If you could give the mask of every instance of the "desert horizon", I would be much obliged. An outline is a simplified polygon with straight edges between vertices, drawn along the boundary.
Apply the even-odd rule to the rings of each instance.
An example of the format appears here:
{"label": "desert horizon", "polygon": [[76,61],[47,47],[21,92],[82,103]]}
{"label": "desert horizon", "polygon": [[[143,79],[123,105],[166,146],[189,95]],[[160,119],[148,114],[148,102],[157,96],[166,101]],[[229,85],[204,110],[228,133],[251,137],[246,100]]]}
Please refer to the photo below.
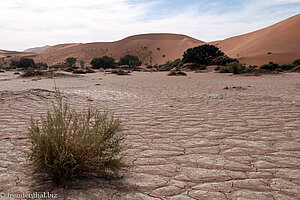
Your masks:
{"label": "desert horizon", "polygon": [[[265,64],[271,61],[281,64],[288,64],[299,57],[300,48],[299,46],[300,40],[298,36],[300,33],[300,13],[282,21],[261,29],[241,35],[235,36],[222,40],[207,42],[190,37],[186,35],[167,33],[148,33],[130,36],[123,39],[111,42],[70,43],[60,44],[49,46],[39,47],[35,47],[27,49],[22,52],[0,50],[0,55],[7,60],[5,57],[10,56],[18,58],[23,56],[33,58],[38,62],[44,62],[49,65],[53,65],[63,61],[68,57],[78,57],[88,64],[93,58],[108,55],[118,59],[126,54],[132,54],[139,57],[143,62],[144,65],[149,63],[150,58],[153,64],[163,64],[169,60],[171,61],[182,57],[183,52],[189,48],[207,43],[216,45],[229,56],[237,59],[249,65],[260,65]],[[152,58],[148,55],[149,51],[153,52]],[[142,48],[150,46],[146,51]],[[157,51],[159,47],[161,51]],[[10,57],[9,59],[14,59]]]}

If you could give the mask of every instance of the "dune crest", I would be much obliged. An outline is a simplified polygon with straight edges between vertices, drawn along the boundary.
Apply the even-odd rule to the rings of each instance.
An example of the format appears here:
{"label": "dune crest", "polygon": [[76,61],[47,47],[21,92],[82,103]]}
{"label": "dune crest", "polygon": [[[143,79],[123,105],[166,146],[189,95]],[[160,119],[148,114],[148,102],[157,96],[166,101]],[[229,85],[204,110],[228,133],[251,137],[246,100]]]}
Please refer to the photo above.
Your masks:
{"label": "dune crest", "polygon": [[98,42],[82,44],[81,43],[69,44],[61,44],[49,47],[34,58],[38,62],[44,62],[51,65],[64,61],[67,57],[76,57],[79,62],[81,60],[88,63],[95,57],[109,56],[113,57],[117,60],[121,57],[127,54],[138,56],[144,65],[152,65],[164,63],[169,60],[174,60],[181,57],[184,51],[189,48],[203,44],[205,43],[198,40],[184,35],[160,33],[158,34],[146,34],[131,36],[115,42]]}
{"label": "dune crest", "polygon": [[[138,56],[144,65],[149,65],[162,64],[169,60],[174,60],[178,58],[182,58],[183,52],[190,48],[204,44],[206,43],[188,36],[179,34],[161,33],[155,33],[151,34],[143,34],[130,36],[118,41],[110,42],[76,43],[64,44],[60,44],[52,46],[39,47],[28,49],[23,52],[19,52],[0,50],[0,58],[11,59],[10,57],[17,59],[21,57],[29,57],[34,58],[35,62],[42,62],[46,63],[50,66],[55,64],[62,63],[69,57],[76,57],[78,62],[83,60],[87,65],[95,57],[110,56],[118,60],[123,56],[127,54]],[[294,60],[300,58],[300,14],[297,15],[270,26],[253,32],[229,38],[224,40],[214,41],[209,43],[217,46],[230,57],[236,58],[249,65],[261,65],[272,61],[281,64],[285,64],[290,63]]]}
{"label": "dune crest", "polygon": [[215,44],[230,57],[238,58],[242,62],[249,64],[261,65],[267,63],[271,61],[281,64],[291,63],[294,59],[300,58],[300,14],[292,17],[275,24],[266,28],[246,34],[230,38],[220,41],[212,42]]}

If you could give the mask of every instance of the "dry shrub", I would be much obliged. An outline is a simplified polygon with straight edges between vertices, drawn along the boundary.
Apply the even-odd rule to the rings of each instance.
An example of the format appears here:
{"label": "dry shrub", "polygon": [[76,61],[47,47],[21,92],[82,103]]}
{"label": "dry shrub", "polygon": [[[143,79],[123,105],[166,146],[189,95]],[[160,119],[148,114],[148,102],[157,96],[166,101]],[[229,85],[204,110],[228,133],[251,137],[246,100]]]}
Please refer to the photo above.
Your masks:
{"label": "dry shrub", "polygon": [[168,76],[187,76],[187,74],[185,72],[181,71],[170,71],[168,74]]}
{"label": "dry shrub", "polygon": [[73,71],[74,74],[86,74],[86,71],[78,69],[78,70]]}
{"label": "dry shrub", "polygon": [[81,112],[71,109],[68,103],[63,102],[61,93],[57,90],[57,103],[53,105],[53,110],[47,112],[47,116],[41,118],[41,122],[32,120],[29,129],[29,139],[32,145],[28,153],[29,164],[35,168],[38,172],[42,172],[52,177],[55,182],[60,185],[67,186],[69,180],[75,177],[94,174],[101,175],[118,175],[119,170],[129,167],[124,160],[124,155],[121,154],[125,147],[123,142],[124,138],[120,133],[122,129],[120,121],[107,114],[91,108]]}
{"label": "dry shrub", "polygon": [[28,77],[43,76],[45,73],[43,71],[39,70],[34,70],[33,68],[29,68],[29,69],[24,71],[24,73],[20,76],[23,77]]}

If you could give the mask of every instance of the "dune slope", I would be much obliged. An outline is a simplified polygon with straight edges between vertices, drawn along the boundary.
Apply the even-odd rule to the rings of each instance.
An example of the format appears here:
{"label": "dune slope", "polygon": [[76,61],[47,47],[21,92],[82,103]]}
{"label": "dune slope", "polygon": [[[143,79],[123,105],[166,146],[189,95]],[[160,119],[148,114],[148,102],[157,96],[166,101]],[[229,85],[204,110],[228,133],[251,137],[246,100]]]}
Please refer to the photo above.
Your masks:
{"label": "dune slope", "polygon": [[280,64],[290,63],[294,60],[300,57],[300,14],[292,17],[273,25],[263,29],[243,35],[230,38],[220,41],[214,42],[224,52],[231,57],[238,58],[239,60],[248,64],[252,64],[259,65],[267,63],[270,61],[276,62]]}
{"label": "dune slope", "polygon": [[122,40],[114,42],[100,42],[83,44],[79,43],[71,44],[62,44],[49,47],[44,50],[34,58],[38,62],[46,62],[49,66],[64,61],[68,57],[76,57],[79,62],[81,60],[88,64],[94,57],[110,56],[113,57],[117,60],[124,55],[129,54],[138,56],[144,65],[162,64],[169,60],[173,60],[182,57],[183,52],[187,49],[205,43],[195,39],[184,35],[174,34],[142,34],[128,37]]}

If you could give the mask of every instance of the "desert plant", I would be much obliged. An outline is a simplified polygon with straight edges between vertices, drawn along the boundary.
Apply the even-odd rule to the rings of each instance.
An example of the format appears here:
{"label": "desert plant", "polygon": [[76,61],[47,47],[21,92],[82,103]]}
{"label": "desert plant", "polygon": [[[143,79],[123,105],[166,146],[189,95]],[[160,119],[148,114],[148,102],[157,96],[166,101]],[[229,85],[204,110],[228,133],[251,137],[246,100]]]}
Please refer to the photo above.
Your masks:
{"label": "desert plant", "polygon": [[220,56],[216,58],[212,61],[213,63],[213,64],[222,66],[226,66],[228,64],[232,62],[238,62],[238,60],[233,58],[231,58],[225,55],[221,56]]}
{"label": "desert plant", "polygon": [[48,69],[48,65],[46,63],[40,62],[41,63],[37,63],[35,67],[36,68],[45,70]]}
{"label": "desert plant", "polygon": [[121,56],[119,63],[117,64],[122,65],[128,65],[130,67],[136,67],[141,65],[142,63],[137,56],[130,55],[126,55],[122,57]]}
{"label": "desert plant", "polygon": [[187,76],[187,74],[185,72],[181,71],[170,71],[168,74],[168,76]]}
{"label": "desert plant", "polygon": [[86,69],[85,72],[88,73],[95,73],[95,71],[91,69]]}
{"label": "desert plant", "polygon": [[206,65],[213,64],[213,60],[218,57],[221,56],[225,55],[224,54],[219,48],[213,45],[206,44],[192,48],[186,50],[183,55],[183,63],[196,63],[202,65]]}
{"label": "desert plant", "polygon": [[112,70],[111,73],[119,75],[129,75],[130,72],[122,70]]}
{"label": "desert plant", "polygon": [[285,71],[293,69],[296,65],[292,64],[283,64],[285,65],[281,65],[280,68]]}
{"label": "desert plant", "polygon": [[187,63],[183,65],[183,68],[187,68],[193,70],[204,70],[208,67],[205,65],[203,65],[195,63]]}
{"label": "desert plant", "polygon": [[246,73],[253,73],[257,70],[257,66],[255,65],[249,65],[249,66],[245,68],[243,72]]}
{"label": "desert plant", "polygon": [[10,60],[11,62],[10,63],[10,67],[17,67],[18,63],[18,61],[14,60]]}
{"label": "desert plant", "polygon": [[217,71],[219,71],[221,67],[220,66],[216,66],[214,70]]}
{"label": "desert plant", "polygon": [[228,67],[223,66],[219,68],[218,72],[221,73],[230,73],[228,69]]}
{"label": "desert plant", "polygon": [[269,64],[265,64],[260,67],[260,69],[268,70],[273,71],[277,68],[281,67],[276,63],[272,62],[269,62]]}
{"label": "desert plant", "polygon": [[72,72],[76,70],[75,68],[70,67],[64,70],[67,72]]}
{"label": "desert plant", "polygon": [[293,61],[292,64],[296,65],[294,66],[299,66],[300,64],[300,59],[297,59]]}
{"label": "desert plant", "polygon": [[293,72],[300,72],[300,65],[299,65],[295,67],[290,71]]}
{"label": "desert plant", "polygon": [[[60,64],[56,64],[51,66],[48,68],[50,69],[56,70],[64,68],[64,65]],[[75,69],[74,67],[73,69]]]}
{"label": "desert plant", "polygon": [[80,67],[83,68],[84,68],[85,62],[81,60],[78,62],[80,63]]}
{"label": "desert plant", "polygon": [[165,63],[166,64],[160,65],[158,70],[161,71],[168,71],[174,68],[180,68],[182,66],[182,62],[180,58],[177,59],[173,61],[170,61],[170,60]]}
{"label": "desert plant", "polygon": [[240,63],[235,61],[236,62],[234,62],[227,64],[227,66],[225,67],[227,67],[229,72],[234,74],[238,74],[243,73],[246,68],[245,64]]}
{"label": "desert plant", "polygon": [[35,66],[34,60],[31,58],[22,58],[18,61],[14,60],[11,60],[10,66],[13,67],[25,69],[32,68],[36,67]]}
{"label": "desert plant", "polygon": [[93,69],[97,69],[104,68],[102,69],[114,68],[116,63],[115,64],[115,59],[111,57],[107,56],[104,56],[100,58],[93,58],[91,62],[89,63],[91,64]]}
{"label": "desert plant", "polygon": [[44,75],[44,72],[43,72],[39,70],[35,70],[32,68],[28,68],[30,69],[25,70],[23,74],[21,74],[21,77],[29,77],[40,76]]}
{"label": "desert plant", "polygon": [[75,57],[68,57],[65,61],[65,66],[68,67],[74,67],[77,60]]}
{"label": "desert plant", "polygon": [[75,74],[86,74],[86,71],[84,70],[79,69],[72,72]]}
{"label": "desert plant", "polygon": [[97,174],[100,175],[105,175],[109,174],[118,175],[119,170],[123,169],[128,166],[124,161],[124,155],[120,155],[125,147],[123,142],[124,138],[120,133],[122,129],[120,121],[114,118],[107,113],[103,113],[96,109],[89,108],[81,112],[75,110],[70,108],[69,104],[63,101],[62,95],[57,89],[57,102],[53,104],[53,111],[48,111],[46,117],[42,117],[40,122],[32,119],[29,127],[29,131],[28,135],[31,146],[28,152],[28,157],[29,165],[34,167],[36,171],[44,173],[51,177],[58,184],[66,186],[71,179],[80,176]]}

